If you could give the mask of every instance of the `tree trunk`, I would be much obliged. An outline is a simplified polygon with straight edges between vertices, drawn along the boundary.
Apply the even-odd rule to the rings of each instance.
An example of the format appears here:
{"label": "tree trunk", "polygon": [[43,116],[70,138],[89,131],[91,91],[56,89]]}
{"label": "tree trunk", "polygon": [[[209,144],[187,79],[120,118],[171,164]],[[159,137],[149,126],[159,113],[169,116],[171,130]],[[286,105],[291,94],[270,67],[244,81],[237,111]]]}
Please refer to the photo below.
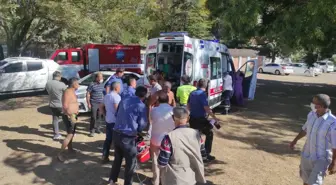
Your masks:
{"label": "tree trunk", "polygon": [[271,53],[272,57],[272,59],[271,63],[275,63],[276,56],[276,52],[272,51]]}

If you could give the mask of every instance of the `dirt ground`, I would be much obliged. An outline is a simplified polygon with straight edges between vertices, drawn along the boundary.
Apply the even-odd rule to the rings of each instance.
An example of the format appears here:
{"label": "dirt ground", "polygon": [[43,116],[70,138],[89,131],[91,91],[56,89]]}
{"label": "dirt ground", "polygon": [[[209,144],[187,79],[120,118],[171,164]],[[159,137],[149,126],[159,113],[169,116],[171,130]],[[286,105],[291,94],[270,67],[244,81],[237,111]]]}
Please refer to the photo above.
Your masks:
{"label": "dirt ground", "polygon": [[[205,166],[206,177],[210,184],[227,185],[270,185],[274,184],[285,185],[302,184],[298,170],[300,153],[304,140],[300,141],[295,151],[288,150],[288,145],[303,124],[309,110],[309,106],[312,95],[319,93],[325,93],[332,96],[332,101],[336,102],[336,74],[324,74],[319,77],[279,76],[263,74],[258,74],[258,85],[255,100],[248,102],[247,106],[227,116],[218,115],[222,121],[222,129],[216,132],[213,148],[213,154],[218,159],[214,162]],[[101,165],[100,161],[101,151],[104,138],[103,133],[93,138],[88,137],[88,115],[81,116],[77,134],[74,140],[74,147],[79,150],[76,156],[70,156],[69,160],[64,164],[58,162],[55,157],[60,147],[60,143],[52,140],[52,129],[50,112],[48,108],[46,95],[29,95],[13,98],[0,100],[0,137],[2,141],[0,145],[0,185],[52,184],[57,185],[90,185],[107,184],[111,164]],[[149,184],[150,172],[150,164],[143,164],[137,172],[141,180],[147,178],[144,184]],[[336,181],[336,176],[326,176],[325,185],[334,185]],[[119,182],[123,182],[123,174],[121,173]],[[336,111],[336,103],[331,106]],[[139,182],[137,176],[134,182]]]}

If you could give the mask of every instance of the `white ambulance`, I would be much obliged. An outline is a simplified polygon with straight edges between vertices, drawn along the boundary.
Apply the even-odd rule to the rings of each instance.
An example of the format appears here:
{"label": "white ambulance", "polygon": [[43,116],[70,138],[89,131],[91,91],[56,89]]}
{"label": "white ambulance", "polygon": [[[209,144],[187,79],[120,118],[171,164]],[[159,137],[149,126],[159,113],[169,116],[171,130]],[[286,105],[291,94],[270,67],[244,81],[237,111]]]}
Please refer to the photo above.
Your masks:
{"label": "white ambulance", "polygon": [[145,76],[152,75],[154,71],[159,70],[163,71],[165,75],[165,79],[173,83],[172,91],[176,91],[177,87],[180,86],[180,79],[182,75],[187,75],[191,78],[194,86],[200,78],[205,78],[209,80],[208,89],[208,98],[210,107],[213,108],[221,104],[222,100],[223,86],[223,72],[235,71],[233,65],[232,58],[229,53],[228,49],[225,45],[212,41],[201,40],[201,39],[190,38],[186,32],[171,32],[169,33],[161,33],[159,38],[154,38],[149,40],[146,49],[146,53]]}

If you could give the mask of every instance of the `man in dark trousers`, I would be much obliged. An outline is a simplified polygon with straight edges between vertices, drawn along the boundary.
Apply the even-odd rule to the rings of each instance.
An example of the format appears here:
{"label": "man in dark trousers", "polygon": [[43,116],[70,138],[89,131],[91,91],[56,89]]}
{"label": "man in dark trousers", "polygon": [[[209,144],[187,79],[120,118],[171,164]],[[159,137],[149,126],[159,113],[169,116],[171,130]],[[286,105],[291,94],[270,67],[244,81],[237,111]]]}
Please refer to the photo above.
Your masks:
{"label": "man in dark trousers", "polygon": [[213,136],[212,125],[207,118],[207,115],[210,115],[216,122],[216,126],[219,126],[219,121],[213,113],[209,106],[208,99],[206,92],[207,84],[207,80],[203,78],[198,81],[197,90],[191,92],[188,101],[188,108],[190,111],[190,122],[189,120],[190,127],[198,130],[205,135],[206,135],[205,148],[208,156],[207,157],[207,161],[210,161],[215,159],[215,157],[210,155],[212,148]]}
{"label": "man in dark trousers", "polygon": [[99,72],[95,74],[95,81],[90,84],[87,89],[87,93],[86,98],[89,109],[91,109],[91,111],[90,132],[89,137],[94,137],[95,132],[97,133],[101,133],[100,128],[101,126],[97,119],[97,112],[99,111],[99,117],[101,120],[102,110],[99,110],[102,107],[104,95],[103,96],[104,87],[103,80],[103,76],[101,72]]}
{"label": "man in dark trousers", "polygon": [[138,133],[142,132],[147,125],[147,110],[146,106],[143,102],[147,94],[147,90],[144,86],[140,86],[136,88],[135,95],[122,100],[119,104],[116,114],[117,119],[114,128],[113,137],[112,141],[114,142],[115,149],[114,156],[114,160],[109,180],[111,185],[115,185],[117,181],[123,159],[124,157],[126,161],[126,165],[124,175],[124,185],[132,185],[134,170],[135,172],[137,151],[136,144],[136,138]]}

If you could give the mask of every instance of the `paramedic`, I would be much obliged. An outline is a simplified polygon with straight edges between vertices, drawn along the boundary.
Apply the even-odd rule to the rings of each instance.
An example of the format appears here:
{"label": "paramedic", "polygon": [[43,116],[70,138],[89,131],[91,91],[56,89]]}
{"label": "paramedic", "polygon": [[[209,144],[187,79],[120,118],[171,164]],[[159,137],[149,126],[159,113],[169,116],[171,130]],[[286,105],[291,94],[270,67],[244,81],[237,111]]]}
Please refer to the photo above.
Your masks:
{"label": "paramedic", "polygon": [[175,129],[167,134],[162,140],[159,155],[158,161],[159,167],[163,168],[160,170],[161,175],[162,185],[180,185],[202,183],[202,184],[206,183],[204,172],[204,164],[202,160],[207,156],[206,152],[202,143],[202,139],[198,131],[187,127],[189,116],[189,112],[186,108],[182,107],[175,107],[173,110],[173,117],[175,125]]}
{"label": "paramedic", "polygon": [[131,96],[135,96],[135,90],[137,83],[136,84],[136,79],[131,77],[130,77],[127,82],[127,86],[121,94],[121,98],[124,99]]}
{"label": "paramedic", "polygon": [[183,75],[181,79],[183,85],[177,88],[177,94],[176,92],[177,101],[179,102],[180,106],[186,106],[189,96],[192,91],[196,90],[196,87],[190,85],[190,77],[186,75]]}
{"label": "paramedic", "polygon": [[133,175],[135,170],[136,164],[136,154],[137,156],[136,140],[137,134],[143,131],[147,124],[147,110],[145,105],[143,102],[147,94],[147,90],[144,86],[140,86],[136,88],[136,96],[126,98],[120,102],[116,112],[116,122],[114,127],[113,138],[112,140],[114,144],[115,149],[113,166],[112,167],[109,181],[111,185],[115,185],[117,181],[121,167],[122,161],[125,157],[126,165],[124,175],[124,185],[131,185],[133,181]]}
{"label": "paramedic", "polygon": [[120,83],[121,84],[120,87],[120,93],[119,91],[120,95],[123,91],[123,84],[122,77],[124,74],[124,69],[120,68],[118,68],[117,67],[116,72],[109,80],[106,84],[105,86],[106,92],[106,94],[109,93],[111,85],[114,81],[116,81]]}
{"label": "paramedic", "polygon": [[223,113],[228,114],[228,112],[231,107],[230,100],[232,96],[233,92],[232,94],[233,90],[232,79],[231,75],[227,72],[225,72],[223,76],[224,87],[223,98],[224,100],[225,112]]}
{"label": "paramedic", "polygon": [[219,121],[215,115],[210,108],[209,105],[207,98],[206,90],[207,86],[207,79],[202,78],[198,82],[198,89],[190,93],[190,95],[188,101],[188,108],[190,111],[190,127],[198,130],[204,134],[205,135],[206,135],[205,147],[208,157],[207,155],[207,160],[210,161],[215,159],[216,158],[210,155],[212,149],[213,135],[212,126],[207,118],[206,119],[207,114],[211,116],[216,122],[217,126],[219,123]]}
{"label": "paramedic", "polygon": [[325,176],[328,170],[330,175],[331,175],[336,173],[336,118],[331,112],[329,108],[331,103],[329,95],[324,94],[318,94],[313,97],[311,105],[310,105],[312,110],[308,114],[306,122],[303,126],[301,132],[297,136],[290,144],[290,148],[293,150],[297,142],[297,141],[306,136],[306,141],[301,155],[300,174],[303,181],[304,185],[322,185]]}

